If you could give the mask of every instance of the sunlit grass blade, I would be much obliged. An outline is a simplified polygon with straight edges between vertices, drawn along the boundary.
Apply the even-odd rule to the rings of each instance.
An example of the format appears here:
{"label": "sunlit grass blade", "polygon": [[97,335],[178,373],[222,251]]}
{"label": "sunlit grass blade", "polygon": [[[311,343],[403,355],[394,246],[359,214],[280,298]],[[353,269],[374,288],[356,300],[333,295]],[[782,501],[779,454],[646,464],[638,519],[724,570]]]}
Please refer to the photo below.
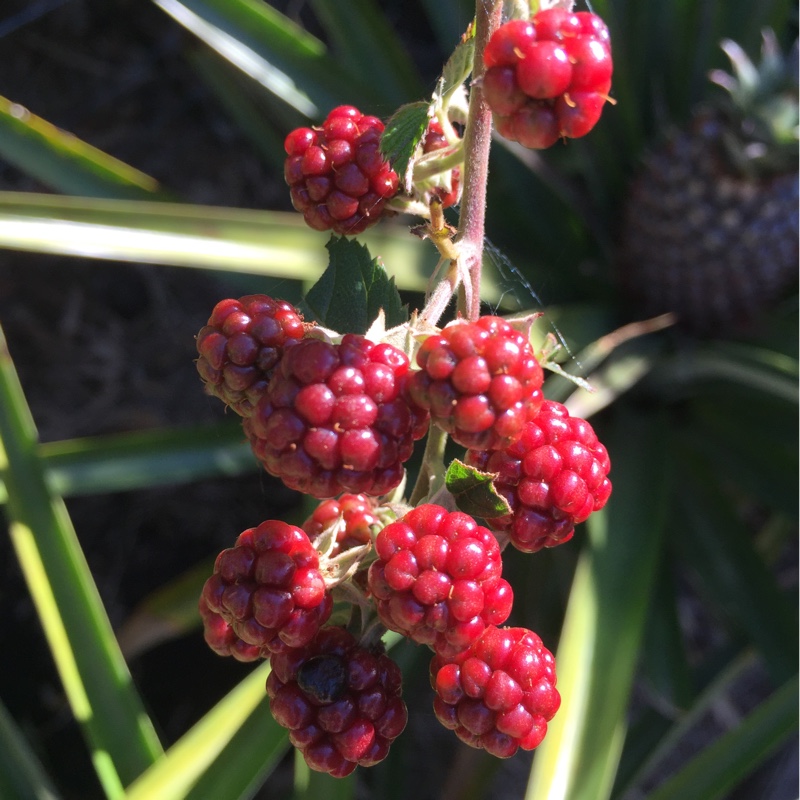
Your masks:
{"label": "sunlit grass blade", "polygon": [[4,706],[0,701],[0,797],[12,800],[58,800],[58,795],[41,763],[31,748],[22,732]]}
{"label": "sunlit grass blade", "polygon": [[270,666],[265,663],[254,670],[206,714],[146,772],[130,786],[126,795],[127,800],[175,800],[179,798],[225,798],[229,800],[248,796],[247,790],[265,778],[288,747],[287,733],[273,719],[269,711],[265,685]]}
{"label": "sunlit grass blade", "polygon": [[149,198],[160,189],[156,180],[51,124],[20,105],[0,96],[0,157],[52,188],[60,192],[103,198]]}
{"label": "sunlit grass blade", "polygon": [[639,656],[647,608],[652,592],[665,518],[667,486],[664,452],[666,429],[660,417],[642,418],[627,408],[603,436],[612,458],[614,493],[605,510],[592,516],[587,524],[590,539],[579,560],[556,658],[558,683],[563,702],[536,754],[526,796],[530,800],[602,800],[610,794],[626,731],[626,713],[633,677]]}
{"label": "sunlit grass blade", "polygon": [[[125,261],[144,262],[266,275],[296,280],[315,281],[327,265],[326,236],[307,227],[299,214],[133,201],[117,201],[6,192],[0,192],[0,247],[30,251]],[[424,291],[436,260],[435,249],[425,246],[409,235],[406,227],[398,224],[381,226],[359,237],[375,255],[380,255],[401,289]]]}
{"label": "sunlit grass blade", "polygon": [[730,791],[770,755],[793,732],[797,730],[798,685],[796,676],[787,681],[765,701],[743,719],[741,724],[721,737],[698,755],[683,769],[647,796],[647,800],[720,800],[728,796]]}
{"label": "sunlit grass blade", "polygon": [[225,58],[282,100],[306,116],[314,118],[324,116],[328,110],[344,101],[341,95],[344,86],[350,87],[354,95],[354,102],[365,95],[377,96],[377,91],[370,89],[366,77],[351,75],[329,55],[324,44],[275,9],[259,0],[152,0],[164,11]]}
{"label": "sunlit grass blade", "polygon": [[[342,14],[340,0],[311,0],[314,10],[329,37],[336,55],[353,75],[369,75],[376,87],[380,89],[384,104],[392,107],[421,98],[425,91],[420,78],[413,68],[413,61],[403,47],[384,14],[374,0],[352,0],[348,5],[348,14]],[[457,43],[457,39],[452,42],[452,48]]]}
{"label": "sunlit grass blade", "polygon": [[119,796],[122,785],[129,783],[153,761],[160,751],[160,744],[134,687],[123,659],[62,499],[48,490],[37,450],[37,433],[3,335],[0,330],[0,469],[8,494],[6,509],[12,541],[75,717],[85,732],[99,778],[109,796]]}

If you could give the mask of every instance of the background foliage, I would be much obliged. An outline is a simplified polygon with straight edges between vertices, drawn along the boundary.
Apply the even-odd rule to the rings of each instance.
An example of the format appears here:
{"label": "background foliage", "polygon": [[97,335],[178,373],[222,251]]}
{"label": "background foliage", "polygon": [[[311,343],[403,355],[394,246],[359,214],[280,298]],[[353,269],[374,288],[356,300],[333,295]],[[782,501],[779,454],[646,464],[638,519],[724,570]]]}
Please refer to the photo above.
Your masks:
{"label": "background foliage", "polygon": [[[587,375],[598,392],[571,394],[571,384],[553,376],[546,393],[588,416],[611,452],[615,493],[607,509],[566,547],[532,557],[510,552],[508,567],[517,598],[513,623],[532,627],[557,654],[563,708],[535,757],[499,763],[459,744],[432,719],[425,653],[402,642],[393,650],[405,673],[412,721],[385,764],[337,783],[294,765],[284,734],[269,718],[263,687],[266,668],[246,669],[204,651],[195,601],[214,554],[242,529],[270,515],[301,521],[309,509],[258,471],[235,424],[205,400],[191,365],[194,334],[222,293],[268,292],[294,301],[312,286],[326,264],[325,236],[305,228],[290,208],[282,180],[282,139],[289,129],[346,102],[386,118],[400,104],[425,97],[474,11],[467,1],[263,3],[259,0],[72,1],[5,5],[0,24],[6,69],[0,72],[0,318],[9,338],[0,340],[0,490],[7,522],[3,677],[0,692],[0,797],[315,797],[405,797],[421,791],[408,766],[423,764],[430,798],[787,798],[795,795],[796,710],[797,298],[794,292],[743,335],[696,340],[678,331],[620,327],[641,319],[619,288],[615,257],[617,225],[628,182],[647,147],[711,92],[705,73],[726,62],[717,42],[730,36],[755,55],[761,26],[771,24],[786,44],[796,36],[797,7],[786,0],[595,1],[613,34],[616,102],[590,137],[539,155],[497,143],[493,149],[487,230],[491,238],[484,298],[502,311],[544,307],[542,336],[556,327],[569,349],[564,368]],[[436,259],[431,248],[407,235],[408,219],[395,219],[362,237],[415,305]]]}

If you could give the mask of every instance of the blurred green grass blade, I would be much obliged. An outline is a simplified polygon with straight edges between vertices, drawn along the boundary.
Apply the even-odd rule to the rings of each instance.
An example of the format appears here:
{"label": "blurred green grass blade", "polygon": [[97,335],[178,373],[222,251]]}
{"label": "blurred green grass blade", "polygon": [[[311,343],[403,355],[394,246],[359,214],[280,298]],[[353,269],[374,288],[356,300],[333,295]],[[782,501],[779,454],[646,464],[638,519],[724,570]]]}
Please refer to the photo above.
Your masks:
{"label": "blurred green grass blade", "polygon": [[687,563],[699,578],[699,587],[707,599],[722,611],[733,629],[743,631],[763,655],[768,669],[776,683],[781,683],[797,671],[797,615],[795,606],[778,586],[774,577],[754,547],[752,537],[728,498],[717,485],[715,473],[701,460],[684,451],[681,461],[682,487],[678,500],[676,518],[691,534],[673,539]]}
{"label": "blurred green grass blade", "polygon": [[152,0],[164,11],[241,70],[305,116],[316,118],[324,116],[328,110],[343,101],[340,96],[347,86],[356,96],[353,102],[367,95],[377,99],[378,91],[370,88],[367,79],[349,74],[327,52],[325,45],[275,9],[258,0]]}
{"label": "blurred green grass blade", "polygon": [[3,335],[0,328],[0,469],[8,494],[6,509],[13,543],[75,717],[84,730],[98,775],[109,796],[118,796],[121,788],[151,764],[162,748],[133,685],[62,499],[48,491],[37,451],[37,433]]}
{"label": "blurred green grass blade", "polygon": [[727,797],[729,792],[771,754],[797,727],[798,688],[796,676],[787,681],[743,720],[741,724],[721,737],[698,755],[677,774],[647,796],[647,800],[716,800]]}
{"label": "blurred green grass blade", "polygon": [[29,745],[26,738],[2,703],[0,701],[0,798],[11,800],[58,800],[59,796],[52,784],[41,763]]}
{"label": "blurred green grass blade", "polygon": [[289,746],[287,732],[273,720],[269,711],[265,685],[270,666],[264,662],[235,687],[166,752],[152,767],[130,786],[126,795],[127,800],[174,800],[192,797],[208,800],[213,797],[228,800],[250,796],[249,792],[258,786]]}
{"label": "blurred green grass blade", "polygon": [[627,704],[640,650],[647,608],[650,601],[665,519],[667,479],[665,459],[653,456],[664,452],[666,427],[657,415],[646,418],[624,408],[603,437],[611,456],[614,493],[606,508],[591,517],[587,525],[591,537],[579,559],[556,658],[562,705],[535,756],[526,796],[527,800],[603,800],[610,795],[625,735]]}
{"label": "blurred green grass blade", "polygon": [[317,17],[327,33],[337,57],[346,67],[351,74],[369,75],[371,80],[379,90],[387,107],[387,113],[403,103],[417,99],[425,93],[420,77],[413,68],[413,61],[402,45],[397,33],[391,28],[385,15],[373,0],[350,0],[345,8],[340,0],[312,0],[311,4]]}
{"label": "blurred green grass blade", "polygon": [[160,189],[156,180],[105,153],[33,114],[22,106],[0,96],[0,157],[55,190],[66,193],[102,198],[150,198]]}
{"label": "blurred green grass blade", "polygon": [[[0,192],[0,247],[30,251],[115,260],[143,262],[265,275],[293,280],[316,281],[327,265],[326,236],[307,227],[300,214],[162,203],[102,200],[9,192]],[[377,255],[381,256],[390,274],[395,275],[399,289],[424,291],[436,260],[436,251],[410,236],[402,224],[380,226],[358,238]],[[496,300],[496,294],[489,294],[487,301]]]}
{"label": "blurred green grass blade", "polygon": [[61,441],[41,445],[40,450],[48,472],[48,484],[61,494],[72,495],[118,491],[189,482],[215,476],[234,476],[257,470],[258,465],[241,429],[239,418],[212,425],[147,431]]}
{"label": "blurred green grass blade", "polygon": [[356,775],[352,774],[342,779],[333,777],[327,774],[312,770],[308,767],[299,751],[295,750],[294,777],[294,792],[291,800],[345,800],[354,800],[356,787]]}

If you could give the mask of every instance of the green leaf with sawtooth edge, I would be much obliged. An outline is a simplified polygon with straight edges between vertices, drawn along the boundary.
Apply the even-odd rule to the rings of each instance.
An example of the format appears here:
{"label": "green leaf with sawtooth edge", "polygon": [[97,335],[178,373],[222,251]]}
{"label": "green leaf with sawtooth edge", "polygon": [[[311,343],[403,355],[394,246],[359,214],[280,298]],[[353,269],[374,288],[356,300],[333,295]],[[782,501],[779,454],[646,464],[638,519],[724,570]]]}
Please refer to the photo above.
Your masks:
{"label": "green leaf with sawtooth edge", "polygon": [[459,43],[445,64],[437,90],[446,106],[447,100],[469,76],[472,70],[474,58],[474,33]]}
{"label": "green leaf with sawtooth edge", "polygon": [[427,128],[432,112],[432,103],[424,101],[417,101],[400,107],[389,120],[381,137],[380,149],[382,154],[398,174],[405,185],[408,166]]}
{"label": "green leaf with sawtooth edge", "polygon": [[506,500],[498,494],[493,485],[494,474],[482,472],[465,464],[458,459],[454,459],[448,467],[445,478],[446,487],[453,496],[459,509],[465,513],[486,519],[503,516],[512,512]]}
{"label": "green leaf with sawtooth edge", "polygon": [[333,236],[326,245],[329,252],[329,264],[322,276],[306,295],[304,305],[319,323],[340,333],[364,334],[383,308],[387,329],[399,325],[408,320],[407,309],[402,303],[393,278],[388,276],[380,260],[372,257],[366,246],[354,240]]}

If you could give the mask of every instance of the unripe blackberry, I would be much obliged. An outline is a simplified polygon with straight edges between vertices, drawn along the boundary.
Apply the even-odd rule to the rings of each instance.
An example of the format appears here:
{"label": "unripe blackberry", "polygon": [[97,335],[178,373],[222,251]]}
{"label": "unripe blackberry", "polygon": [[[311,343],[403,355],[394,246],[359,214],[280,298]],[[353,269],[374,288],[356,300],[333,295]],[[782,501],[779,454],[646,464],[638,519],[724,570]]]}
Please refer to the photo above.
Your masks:
{"label": "unripe blackberry", "polygon": [[319,567],[319,558],[304,530],[281,521],[269,520],[240,534],[234,547],[222,551],[216,559],[214,573],[205,583],[202,596],[210,611],[220,615],[238,637],[247,643],[271,652],[286,647],[300,647],[312,640],[331,614],[332,600]]}
{"label": "unripe blackberry", "polygon": [[[450,179],[449,190],[443,186],[431,190],[431,194],[439,198],[443,208],[448,208],[454,205],[459,201],[461,193],[461,167],[454,167],[450,172]],[[429,153],[446,148],[449,144],[440,122],[434,118],[429,124],[425,137],[423,147],[423,153]]]}
{"label": "unripe blackberry", "polygon": [[203,623],[205,641],[213,651],[222,656],[232,656],[237,660],[243,662],[250,662],[266,656],[259,646],[249,644],[238,637],[233,629],[220,614],[211,610],[208,606],[205,597],[201,595],[198,605],[198,609]]}
{"label": "unripe blackberry", "polygon": [[336,542],[329,556],[334,557],[345,550],[370,543],[374,526],[383,524],[376,510],[377,506],[375,501],[366,495],[346,493],[335,499],[328,499],[319,504],[302,526],[312,541],[331,526],[336,525]]}
{"label": "unripe blackberry", "polygon": [[465,461],[476,469],[497,474],[493,486],[508,502],[512,513],[486,521],[493,530],[507,532],[513,545],[524,552],[532,552],[563,543],[572,537],[575,525],[606,504],[612,488],[608,475],[610,462],[606,448],[599,442],[591,425],[584,420],[571,416],[563,404],[545,400],[534,420],[527,424],[519,440],[504,451],[468,450]]}
{"label": "unripe blackberry", "polygon": [[434,504],[424,504],[409,512],[399,520],[386,526],[377,536],[375,543],[378,558],[370,566],[368,573],[369,590],[376,599],[379,617],[385,626],[433,649],[444,656],[452,656],[464,650],[491,624],[502,624],[510,614],[513,597],[511,587],[501,576],[502,563],[499,546],[491,532],[462,512],[450,512]]}
{"label": "unripe blackberry", "polygon": [[214,308],[206,326],[199,331],[196,344],[199,355],[196,365],[208,394],[218,397],[241,416],[249,416],[258,400],[265,390],[274,369],[286,349],[304,337],[305,327],[301,314],[287,302],[256,294],[220,301]]}
{"label": "unripe blackberry", "polygon": [[380,138],[385,126],[379,119],[363,114],[353,106],[339,106],[331,111],[320,127],[296,129],[287,136],[284,144],[287,155],[284,171],[285,180],[289,187],[294,208],[302,213],[307,224],[317,230],[330,230],[343,235],[356,235],[378,221],[384,212],[386,202],[398,192],[399,178],[380,154]]}
{"label": "unripe blackberry", "polygon": [[252,416],[245,420],[244,428],[255,453],[268,472],[282,479],[288,487],[321,498],[334,496],[344,492],[382,495],[394,489],[403,478],[403,464],[412,454],[414,441],[425,434],[428,415],[407,399],[404,386],[409,368],[408,357],[390,344],[376,344],[359,335],[346,334],[339,345],[308,337],[286,353]]}
{"label": "unripe blackberry", "polygon": [[503,137],[534,149],[551,147],[559,138],[576,138],[585,135],[598,122],[611,86],[612,62],[608,29],[600,18],[589,12],[570,13],[563,9],[553,8],[538,12],[531,20],[511,20],[497,29],[484,50],[485,73],[482,80],[483,94],[494,115],[495,126]]}
{"label": "unripe blackberry", "polygon": [[339,777],[347,776],[358,766],[372,766],[385,759],[392,741],[403,731],[407,721],[407,710],[402,698],[402,677],[399,667],[381,650],[364,648],[344,628],[324,627],[307,646],[298,649],[290,648],[271,657],[272,670],[266,684],[272,714],[278,723],[289,730],[290,742],[301,751],[310,768]]}
{"label": "unripe blackberry", "polygon": [[454,441],[466,447],[485,449],[502,449],[517,440],[525,423],[533,418],[542,401],[543,373],[526,336],[512,327],[509,322],[499,317],[485,316],[472,323],[459,321],[448,325],[437,335],[428,336],[419,348],[416,360],[421,369],[412,373],[409,382],[410,397],[422,408],[430,410],[432,421],[451,435]]}
{"label": "unripe blackberry", "polygon": [[524,628],[499,628],[492,626],[467,650],[454,659],[445,659],[438,655],[433,658],[430,669],[431,683],[435,692],[434,711],[438,720],[468,745],[485,750],[496,757],[507,758],[514,755],[518,749],[531,750],[540,744],[546,733],[547,725],[559,708],[560,696],[556,688],[555,660],[536,634]]}

